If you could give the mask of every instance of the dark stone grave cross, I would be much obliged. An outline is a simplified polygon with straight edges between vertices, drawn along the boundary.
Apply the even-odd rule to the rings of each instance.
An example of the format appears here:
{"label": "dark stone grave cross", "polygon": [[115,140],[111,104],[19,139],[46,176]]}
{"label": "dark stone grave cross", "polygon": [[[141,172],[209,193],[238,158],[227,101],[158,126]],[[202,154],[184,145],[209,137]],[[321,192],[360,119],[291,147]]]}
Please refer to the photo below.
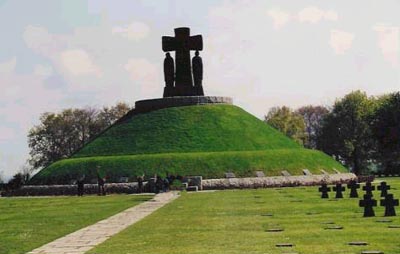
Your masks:
{"label": "dark stone grave cross", "polygon": [[360,183],[359,185],[355,180],[351,180],[347,185],[348,189],[350,189],[350,196],[348,197],[353,198],[358,198],[358,194],[357,189],[361,188],[360,187]]}
{"label": "dark stone grave cross", "polygon": [[388,195],[387,191],[390,190],[390,185],[386,185],[388,184],[385,182],[381,182],[379,186],[376,188],[381,191],[381,197],[386,197],[386,195]]}
{"label": "dark stone grave cross", "polygon": [[373,196],[373,195],[372,191],[375,190],[375,186],[372,185],[371,182],[366,182],[366,185],[362,188],[365,192],[366,190],[366,195],[370,195]]}
{"label": "dark stone grave cross", "polygon": [[343,188],[341,184],[337,184],[335,185],[337,186],[333,187],[333,191],[337,192],[336,193],[335,199],[336,198],[343,198],[343,193],[341,192],[345,191],[345,187],[344,186]]}
{"label": "dark stone grave cross", "polygon": [[365,196],[364,194],[364,200],[361,200],[359,201],[359,205],[360,207],[364,207],[364,217],[374,217],[375,215],[373,208],[375,206],[377,206],[377,201],[373,199],[372,200],[372,195],[370,195],[366,194]]}
{"label": "dark stone grave cross", "polygon": [[331,190],[331,188],[326,186],[328,185],[327,184],[323,183],[319,189],[319,193],[320,192],[322,193],[321,198],[329,198],[328,192],[332,191]]}
{"label": "dark stone grave cross", "polygon": [[387,194],[385,197],[385,199],[380,201],[380,205],[383,206],[385,206],[385,212],[384,216],[396,216],[395,207],[395,206],[399,206],[399,200],[397,199],[393,199],[393,194]]}
{"label": "dark stone grave cross", "polygon": [[175,85],[177,88],[182,87],[192,87],[193,85],[192,72],[191,67],[190,50],[202,50],[203,46],[202,35],[190,36],[190,29],[186,27],[175,28],[175,37],[163,36],[162,39],[162,48],[164,52],[175,51],[176,66],[175,79]]}

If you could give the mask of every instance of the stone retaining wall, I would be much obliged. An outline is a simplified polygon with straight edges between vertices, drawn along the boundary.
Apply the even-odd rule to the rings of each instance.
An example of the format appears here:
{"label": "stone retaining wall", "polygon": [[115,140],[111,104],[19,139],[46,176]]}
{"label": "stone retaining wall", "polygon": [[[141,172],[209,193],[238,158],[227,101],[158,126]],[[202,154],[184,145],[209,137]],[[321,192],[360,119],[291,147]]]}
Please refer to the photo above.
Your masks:
{"label": "stone retaining wall", "polygon": [[[3,192],[1,196],[47,196],[70,195],[77,195],[77,185],[27,185],[23,186],[19,189]],[[111,183],[105,184],[105,189],[108,194],[112,194],[127,193],[127,194],[136,193],[138,186],[136,182],[132,183]],[[97,194],[98,186],[97,184],[84,184],[84,194]]]}
{"label": "stone retaining wall", "polygon": [[180,96],[176,97],[171,97],[155,99],[144,100],[136,101],[135,104],[135,113],[144,113],[160,109],[172,107],[187,106],[193,105],[216,104],[232,104],[233,102],[232,98],[228,97],[210,96]]}
{"label": "stone retaining wall", "polygon": [[202,186],[204,190],[227,189],[259,188],[278,187],[308,186],[319,185],[323,183],[331,184],[342,183],[346,183],[353,179],[356,180],[357,178],[355,174],[349,173],[342,173],[340,174],[319,175],[303,176],[286,176],[264,177],[240,178],[216,179],[206,179],[202,181]]}
{"label": "stone retaining wall", "polygon": [[[201,179],[202,176],[190,177],[191,181],[187,181],[189,186],[198,186],[198,190],[238,189],[253,188],[285,187],[302,186],[308,186],[319,185],[323,183],[331,184],[342,183],[346,183],[353,179],[356,180],[357,178],[353,173],[342,173],[341,174],[292,176],[259,177],[245,178],[204,179]],[[77,195],[77,185],[28,185],[15,190],[4,192],[3,191],[2,196],[46,196],[69,195]],[[136,182],[131,182],[129,183],[111,183],[105,184],[106,192],[110,194],[115,193],[128,193],[126,194],[136,193],[138,186]],[[97,184],[84,184],[84,191],[85,195],[90,194],[97,194]],[[151,185],[150,187],[145,181],[144,186],[145,191],[149,193]]]}

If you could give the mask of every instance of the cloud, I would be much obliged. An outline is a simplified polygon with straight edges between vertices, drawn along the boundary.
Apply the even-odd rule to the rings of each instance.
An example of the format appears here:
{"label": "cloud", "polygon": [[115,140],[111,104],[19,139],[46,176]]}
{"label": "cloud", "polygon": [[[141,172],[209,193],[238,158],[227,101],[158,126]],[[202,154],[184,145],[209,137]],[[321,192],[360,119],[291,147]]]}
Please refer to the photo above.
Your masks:
{"label": "cloud", "polygon": [[145,38],[149,35],[150,31],[150,29],[148,25],[144,23],[140,22],[132,22],[132,23],[126,26],[116,26],[112,28],[112,32],[113,34],[117,34],[121,36],[130,40],[136,40],[134,41],[140,40]]}
{"label": "cloud", "polygon": [[378,34],[378,45],[386,61],[392,64],[392,66],[396,66],[399,64],[400,38],[399,40],[400,35],[399,30],[400,32],[400,27],[381,24],[373,26],[373,30]]}
{"label": "cloud", "polygon": [[0,74],[3,73],[11,73],[15,71],[16,65],[17,62],[16,57],[14,57],[4,62],[1,62],[0,65]]}
{"label": "cloud", "polygon": [[0,126],[0,143],[6,141],[8,141],[14,139],[16,134],[14,130],[12,128]]}
{"label": "cloud", "polygon": [[348,50],[351,48],[354,38],[354,34],[340,30],[331,30],[330,41],[330,45],[334,50],[336,54],[343,54]]}
{"label": "cloud", "polygon": [[267,11],[267,15],[273,19],[273,25],[275,29],[279,29],[281,28],[291,20],[291,15],[287,12],[281,10],[277,8],[273,9],[271,9]]}
{"label": "cloud", "polygon": [[33,71],[34,75],[45,77],[50,77],[53,73],[53,68],[51,66],[38,64],[37,66],[36,64]]}
{"label": "cloud", "polygon": [[160,78],[161,68],[160,70],[159,66],[152,63],[146,59],[142,58],[132,58],[124,65],[124,69],[130,74],[130,78],[140,89],[142,95],[147,96],[143,93],[149,94],[148,93],[152,94],[155,90],[159,90],[162,85]]}
{"label": "cloud", "polygon": [[97,66],[94,63],[89,55],[85,50],[81,49],[74,49],[72,50],[65,50],[60,53],[60,63],[69,74],[73,76],[94,75],[98,77],[101,76],[101,72]]}
{"label": "cloud", "polygon": [[297,17],[300,22],[309,23],[313,23],[313,24],[321,21],[322,20],[333,21],[337,21],[338,20],[338,16],[336,12],[332,10],[328,10],[326,11],[314,6],[310,6],[305,8],[298,12],[298,13]]}

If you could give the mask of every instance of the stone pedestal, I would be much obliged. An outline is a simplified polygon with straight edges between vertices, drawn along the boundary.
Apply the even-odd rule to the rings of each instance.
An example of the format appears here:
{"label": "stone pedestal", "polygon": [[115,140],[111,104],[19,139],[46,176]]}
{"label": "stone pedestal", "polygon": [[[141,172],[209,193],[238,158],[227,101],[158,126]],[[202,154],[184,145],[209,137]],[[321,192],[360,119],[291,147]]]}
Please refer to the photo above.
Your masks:
{"label": "stone pedestal", "polygon": [[209,96],[177,96],[175,97],[170,97],[155,99],[143,100],[135,102],[135,113],[145,113],[156,110],[166,108],[172,107],[189,106],[194,105],[217,104],[233,104],[233,100],[229,97]]}

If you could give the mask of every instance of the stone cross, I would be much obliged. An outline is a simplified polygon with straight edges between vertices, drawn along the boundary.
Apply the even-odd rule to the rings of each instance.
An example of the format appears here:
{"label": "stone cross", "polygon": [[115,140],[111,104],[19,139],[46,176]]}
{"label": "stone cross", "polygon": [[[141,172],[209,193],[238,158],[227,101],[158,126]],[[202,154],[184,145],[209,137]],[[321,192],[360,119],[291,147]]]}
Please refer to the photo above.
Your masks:
{"label": "stone cross", "polygon": [[332,191],[331,190],[331,188],[326,186],[328,185],[327,184],[323,183],[319,189],[319,193],[320,192],[322,193],[321,198],[329,198],[328,192]]}
{"label": "stone cross", "polygon": [[393,194],[386,194],[385,199],[380,201],[380,204],[381,206],[385,206],[385,215],[383,216],[396,216],[395,207],[395,206],[399,206],[399,200],[397,199],[393,199]]}
{"label": "stone cross", "polygon": [[372,195],[365,194],[364,196],[364,200],[360,200],[359,202],[359,206],[362,207],[364,207],[364,217],[374,217],[375,215],[373,208],[375,206],[377,206],[377,201],[373,199],[372,200]]}
{"label": "stone cross", "polygon": [[351,180],[347,185],[348,189],[350,189],[350,196],[348,197],[353,198],[358,198],[358,194],[357,189],[361,188],[360,187],[360,183],[359,185],[355,180]]}
{"label": "stone cross", "polygon": [[372,185],[371,182],[366,182],[366,185],[362,188],[365,192],[366,190],[366,195],[370,195],[373,196],[373,195],[372,191],[375,190],[375,186]]}
{"label": "stone cross", "polygon": [[176,70],[175,75],[175,87],[192,87],[193,85],[192,72],[191,67],[190,50],[202,50],[203,46],[202,35],[190,36],[190,29],[186,27],[175,28],[175,37],[163,36],[162,39],[162,48],[164,52],[175,51]]}
{"label": "stone cross", "polygon": [[337,184],[335,185],[337,186],[333,187],[333,191],[337,192],[336,193],[335,199],[336,198],[343,198],[343,193],[341,192],[345,191],[345,187],[344,186],[343,188],[341,184]]}
{"label": "stone cross", "polygon": [[381,197],[386,197],[388,189],[389,191],[390,189],[390,185],[386,185],[388,184],[385,182],[381,182],[379,186],[376,188],[381,191]]}

